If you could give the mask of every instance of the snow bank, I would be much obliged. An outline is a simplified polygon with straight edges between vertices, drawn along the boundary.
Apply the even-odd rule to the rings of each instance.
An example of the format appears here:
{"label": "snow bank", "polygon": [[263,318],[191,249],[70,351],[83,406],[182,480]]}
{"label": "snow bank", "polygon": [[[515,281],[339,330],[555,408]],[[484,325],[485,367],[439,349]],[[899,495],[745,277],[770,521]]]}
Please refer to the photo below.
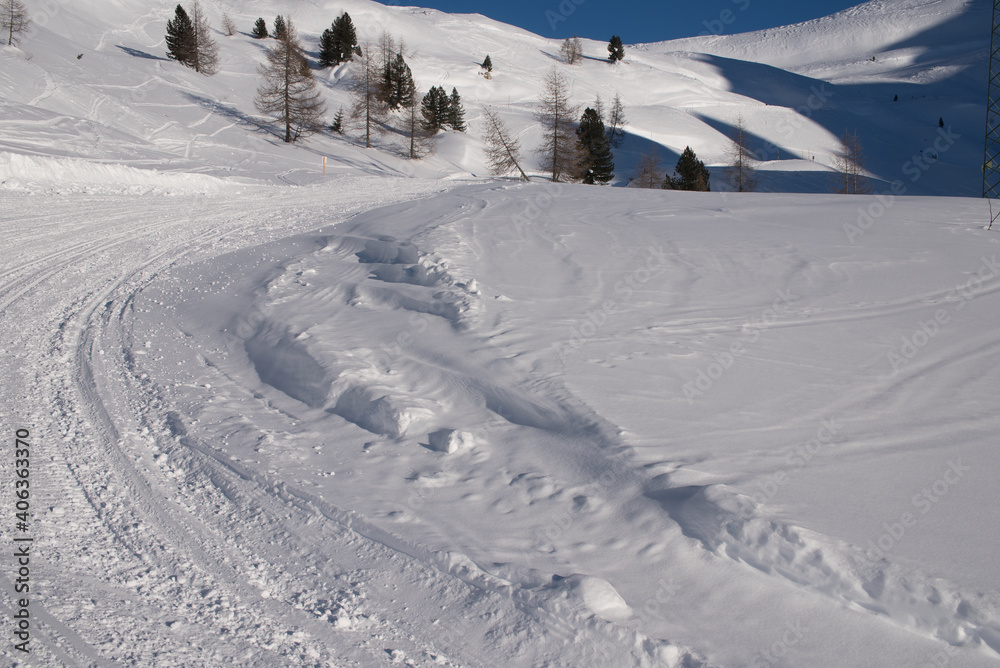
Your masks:
{"label": "snow bank", "polygon": [[0,151],[0,188],[13,189],[30,189],[35,185],[53,186],[77,189],[81,186],[130,191],[154,189],[201,193],[216,193],[234,185],[221,179],[201,174],[168,172],[135,168],[119,164],[99,163],[76,159],[35,156]]}

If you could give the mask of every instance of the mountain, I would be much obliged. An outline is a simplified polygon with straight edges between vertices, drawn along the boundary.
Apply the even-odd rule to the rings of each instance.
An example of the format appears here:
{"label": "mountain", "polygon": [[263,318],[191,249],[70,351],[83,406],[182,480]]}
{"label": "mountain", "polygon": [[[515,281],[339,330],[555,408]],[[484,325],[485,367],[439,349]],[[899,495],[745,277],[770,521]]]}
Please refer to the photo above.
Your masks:
{"label": "mountain", "polygon": [[[244,3],[204,2],[212,25],[219,27],[224,10],[235,19],[242,33],[231,38],[216,32],[223,63],[219,75],[205,78],[166,58],[164,32],[174,4],[83,0],[38,13],[34,32],[17,48],[0,50],[0,151],[57,159],[72,158],[151,169],[240,177],[269,182],[307,182],[317,177],[326,155],[328,174],[395,174],[445,178],[487,177],[480,138],[482,107],[494,106],[519,135],[528,154],[541,141],[534,111],[543,72],[559,62],[559,43],[477,15],[453,15],[426,9],[385,6],[365,0],[338,2]],[[827,192],[838,138],[847,128],[860,134],[877,191],[900,179],[909,194],[976,195],[979,191],[989,5],[983,0],[876,0],[823,19],[756,33],[701,37],[628,47],[626,62],[609,67],[604,43],[584,40],[584,63],[565,67],[575,104],[589,105],[599,94],[606,104],[618,92],[626,105],[629,135],[616,156],[618,183],[624,185],[639,157],[655,144],[668,167],[689,144],[713,170],[715,188],[722,188],[728,135],[737,116],[743,115],[762,163],[764,190]],[[436,85],[459,89],[467,110],[469,134],[448,133],[436,139],[437,154],[418,163],[402,159],[401,138],[383,137],[379,150],[363,150],[354,140],[321,135],[295,147],[281,146],[252,105],[266,41],[253,40],[248,33],[259,15],[270,23],[279,10],[292,17],[315,64],[319,34],[345,9],[352,15],[362,41],[376,41],[384,30],[402,39],[420,92]],[[348,102],[345,67],[318,72],[331,116]],[[35,159],[31,178],[51,178],[66,172]],[[478,65],[488,53],[496,66],[491,81],[480,76]],[[528,167],[540,175],[535,155],[528,156]]]}

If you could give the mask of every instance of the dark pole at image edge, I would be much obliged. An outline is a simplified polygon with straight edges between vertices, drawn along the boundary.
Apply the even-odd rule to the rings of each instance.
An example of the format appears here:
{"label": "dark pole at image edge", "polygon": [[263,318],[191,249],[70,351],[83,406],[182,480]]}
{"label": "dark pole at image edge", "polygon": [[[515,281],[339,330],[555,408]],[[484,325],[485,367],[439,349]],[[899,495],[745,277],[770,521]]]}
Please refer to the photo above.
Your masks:
{"label": "dark pole at image edge", "polygon": [[[990,60],[986,116],[986,131],[983,170],[983,197],[991,200],[1000,197],[1000,80],[1000,30],[1000,0],[994,0],[990,54]],[[991,226],[995,219],[991,211]]]}

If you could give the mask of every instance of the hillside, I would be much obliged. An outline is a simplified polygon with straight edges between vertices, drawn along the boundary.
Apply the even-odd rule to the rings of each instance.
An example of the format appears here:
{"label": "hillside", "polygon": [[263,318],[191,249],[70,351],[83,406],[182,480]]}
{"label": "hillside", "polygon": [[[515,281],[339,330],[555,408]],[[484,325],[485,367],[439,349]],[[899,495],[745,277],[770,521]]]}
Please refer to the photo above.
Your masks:
{"label": "hillside", "polygon": [[[373,149],[327,134],[287,146],[252,108],[265,42],[218,35],[223,71],[206,78],[164,58],[163,30],[174,4],[119,0],[61,1],[19,48],[0,48],[0,416],[10,446],[0,463],[8,521],[0,525],[9,555],[0,570],[0,654],[11,666],[543,668],[996,667],[1000,662],[995,388],[1000,367],[998,231],[987,228],[989,208],[977,195],[986,5],[982,0],[876,0],[820,20],[763,32],[629,46],[621,66],[604,63],[604,44],[585,41],[585,63],[566,69],[579,104],[621,93],[630,119],[616,186],[624,186],[635,158],[655,145],[668,162],[689,144],[712,165],[715,193],[549,184],[531,155],[532,183],[488,178],[477,130],[485,104],[497,108],[529,150],[539,139],[534,102],[560,44],[484,18],[354,0],[203,0],[216,24],[226,10],[247,30],[258,16],[289,13],[310,45],[340,11],[348,9],[365,40],[388,31],[403,39],[418,85],[460,89],[471,129],[438,135],[435,155],[410,162],[390,134]],[[898,179],[891,197],[829,195],[828,162],[844,126],[860,130],[879,191]],[[769,155],[763,193],[724,192],[725,132],[740,114]],[[346,103],[345,68],[318,72],[331,112]],[[487,52],[496,66],[492,81],[477,74]]]}
{"label": "hillside", "polygon": [[[314,59],[319,34],[344,9],[353,16],[361,40],[376,40],[384,29],[404,39],[418,88],[456,87],[462,94],[470,127],[468,135],[444,134],[437,139],[437,155],[419,162],[406,161],[390,136],[382,141],[382,150],[363,150],[355,142],[319,136],[297,147],[282,146],[262,125],[252,102],[264,45],[245,33],[229,38],[218,33],[223,71],[209,79],[165,59],[164,27],[174,4],[120,0],[111,9],[95,0],[64,4],[17,49],[0,50],[0,151],[56,158],[71,157],[136,167],[240,177],[272,182],[313,180],[327,155],[330,174],[391,174],[441,178],[486,177],[479,138],[482,105],[495,105],[519,135],[528,154],[540,141],[533,105],[541,91],[541,74],[557,62],[559,43],[476,15],[449,15],[433,10],[385,6],[365,0],[290,3],[279,9],[292,17]],[[860,132],[877,190],[885,190],[892,181],[903,179],[909,194],[976,195],[978,187],[987,39],[984,2],[908,0],[905,4],[875,1],[826,19],[757,34],[697,38],[629,48],[623,65],[607,66],[605,44],[586,40],[584,64],[567,68],[575,102],[590,105],[598,94],[607,102],[618,92],[626,104],[630,136],[616,155],[619,183],[625,183],[639,155],[655,143],[669,166],[688,144],[712,167],[724,165],[728,132],[737,115],[743,115],[765,162],[765,190],[825,193],[837,138],[847,127]],[[227,10],[247,33],[258,15],[271,20],[278,9],[265,2],[230,4],[211,0],[205,3],[215,26]],[[344,67],[320,72],[331,117],[347,100]],[[484,80],[477,65],[489,53],[496,66],[494,79]],[[35,161],[32,178],[52,178],[62,171]],[[939,158],[926,171],[913,172],[913,160],[925,154]],[[939,140],[937,119],[947,122],[946,144]],[[715,168],[714,185],[724,189],[723,174]]]}

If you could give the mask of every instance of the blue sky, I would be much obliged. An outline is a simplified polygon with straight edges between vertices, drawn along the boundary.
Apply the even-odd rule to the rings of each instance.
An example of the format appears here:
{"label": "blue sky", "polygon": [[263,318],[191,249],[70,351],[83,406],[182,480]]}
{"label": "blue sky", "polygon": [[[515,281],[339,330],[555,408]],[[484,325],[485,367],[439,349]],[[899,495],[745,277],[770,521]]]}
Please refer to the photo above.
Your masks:
{"label": "blue sky", "polygon": [[497,20],[519,26],[546,37],[565,37],[574,35],[606,41],[614,34],[619,34],[625,43],[640,43],[707,34],[729,34],[779,26],[824,16],[858,4],[860,0],[707,0],[673,2],[661,0],[489,0],[382,0],[385,5],[415,5],[459,13],[480,13]]}

